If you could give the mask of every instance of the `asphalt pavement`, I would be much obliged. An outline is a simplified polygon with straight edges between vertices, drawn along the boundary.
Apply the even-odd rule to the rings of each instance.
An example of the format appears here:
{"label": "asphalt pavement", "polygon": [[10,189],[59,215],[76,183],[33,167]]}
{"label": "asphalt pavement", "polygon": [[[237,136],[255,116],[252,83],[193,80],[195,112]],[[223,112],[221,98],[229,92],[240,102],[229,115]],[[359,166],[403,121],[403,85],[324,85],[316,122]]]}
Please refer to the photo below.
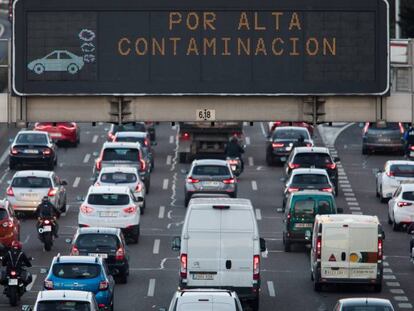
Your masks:
{"label": "asphalt pavement", "polygon": [[[361,154],[361,129],[357,124],[349,127],[341,133],[334,144],[328,146],[334,154],[341,158],[340,172],[340,191],[337,201],[338,206],[344,207],[345,213],[361,213],[378,215],[385,229],[386,237],[384,248],[385,257],[384,284],[382,294],[374,293],[371,288],[363,286],[332,286],[319,293],[314,292],[310,276],[308,249],[302,246],[294,247],[291,253],[284,253],[282,241],[282,215],[277,210],[282,205],[282,183],[279,179],[284,176],[282,167],[267,167],[265,160],[265,138],[261,123],[244,126],[247,143],[245,158],[245,170],[239,179],[239,197],[251,199],[255,208],[261,236],[266,239],[269,255],[262,260],[262,285],[260,311],[332,310],[337,300],[344,297],[378,297],[390,299],[397,309],[411,309],[414,298],[414,286],[410,280],[414,272],[408,256],[409,235],[402,232],[393,232],[387,223],[386,212],[387,204],[381,204],[375,196],[375,169],[381,168],[388,159],[402,158],[398,155],[386,154],[365,156]],[[190,165],[178,164],[176,135],[178,129],[167,123],[162,123],[157,128],[157,144],[155,148],[155,168],[151,178],[151,188],[147,200],[147,209],[141,220],[141,236],[139,245],[129,245],[131,274],[127,284],[117,284],[115,291],[115,310],[157,311],[159,307],[168,307],[171,298],[178,285],[178,253],[171,251],[171,239],[180,234],[185,213],[184,200],[184,175],[181,171]],[[56,240],[51,252],[44,252],[35,231],[35,220],[29,217],[23,218],[21,238],[26,252],[35,259],[31,270],[35,277],[27,292],[22,298],[22,304],[33,304],[38,291],[42,289],[45,272],[55,254],[69,254],[70,248],[64,239],[71,238],[77,227],[77,218],[80,201],[91,184],[92,168],[102,144],[106,139],[107,124],[100,124],[95,127],[82,125],[81,144],[76,148],[59,148],[57,174],[69,182],[67,187],[69,210],[60,220],[60,237]],[[0,165],[0,198],[4,195],[7,184],[14,172],[8,170],[6,158]],[[15,130],[7,129],[0,137],[0,157],[7,149],[6,137],[14,136]],[[0,294],[0,310],[18,310],[8,306],[8,299]],[[316,145],[323,145],[321,138],[316,131]]]}

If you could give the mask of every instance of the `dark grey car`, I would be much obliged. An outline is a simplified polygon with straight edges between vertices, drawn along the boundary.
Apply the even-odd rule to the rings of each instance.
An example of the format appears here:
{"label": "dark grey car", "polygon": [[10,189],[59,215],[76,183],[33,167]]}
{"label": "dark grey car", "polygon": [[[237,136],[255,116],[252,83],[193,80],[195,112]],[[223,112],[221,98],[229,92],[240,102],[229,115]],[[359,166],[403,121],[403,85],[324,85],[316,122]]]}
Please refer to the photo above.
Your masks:
{"label": "dark grey car", "polygon": [[362,150],[362,154],[367,154],[371,153],[375,151],[394,151],[402,153],[404,149],[403,139],[402,141],[405,129],[404,126],[401,122],[366,122],[363,132]]}

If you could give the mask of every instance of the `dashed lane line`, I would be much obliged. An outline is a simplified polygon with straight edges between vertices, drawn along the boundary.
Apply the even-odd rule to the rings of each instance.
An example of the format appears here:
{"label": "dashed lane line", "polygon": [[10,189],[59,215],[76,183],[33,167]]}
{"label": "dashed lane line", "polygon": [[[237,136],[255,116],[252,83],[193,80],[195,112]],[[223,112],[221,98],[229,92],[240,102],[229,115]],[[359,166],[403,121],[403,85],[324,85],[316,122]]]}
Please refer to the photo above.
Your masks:
{"label": "dashed lane line", "polygon": [[80,177],[76,177],[74,181],[72,186],[73,188],[77,188],[80,182],[81,177],[80,179]]}
{"label": "dashed lane line", "polygon": [[90,161],[91,154],[87,153],[89,154],[86,154],[83,160],[83,163],[88,163],[89,159]]}
{"label": "dashed lane line", "polygon": [[261,210],[259,209],[255,209],[256,219],[258,220],[262,220]]}
{"label": "dashed lane line", "polygon": [[153,250],[153,254],[159,254],[160,244],[160,239],[155,239],[154,242]]}
{"label": "dashed lane line", "polygon": [[163,190],[167,190],[168,188],[169,180],[168,179],[164,179],[163,182],[162,188]]}
{"label": "dashed lane line", "polygon": [[273,281],[267,281],[267,284],[270,298],[271,297],[275,297],[275,291]]}
{"label": "dashed lane line", "polygon": [[172,161],[172,156],[170,155],[168,155],[166,159],[166,165],[171,165]]}
{"label": "dashed lane line", "polygon": [[26,289],[27,291],[31,291],[32,288],[35,283],[35,282],[37,278],[37,274],[33,274],[32,277],[32,282],[28,285],[27,285]]}
{"label": "dashed lane line", "polygon": [[253,157],[248,157],[248,160],[249,166],[254,166],[254,162]]}
{"label": "dashed lane line", "polygon": [[92,141],[92,143],[97,143],[98,137],[98,135],[94,135]]}
{"label": "dashed lane line", "polygon": [[405,293],[403,289],[390,289],[390,292],[393,294],[403,294]]}
{"label": "dashed lane line", "polygon": [[399,303],[398,306],[399,308],[404,309],[412,309],[413,307],[411,303]]}
{"label": "dashed lane line", "polygon": [[254,181],[251,181],[252,190],[255,191],[259,190],[258,189],[257,184],[257,182],[253,180]]}
{"label": "dashed lane line", "polygon": [[348,202],[346,203],[350,206],[359,206],[359,203],[357,202]]}
{"label": "dashed lane line", "polygon": [[155,289],[156,279],[153,278],[149,280],[149,283],[147,295],[149,297],[153,297],[155,292]]}
{"label": "dashed lane line", "polygon": [[174,143],[174,136],[171,135],[169,138],[169,143],[172,144]]}
{"label": "dashed lane line", "polygon": [[162,219],[163,217],[164,219],[165,211],[165,206],[160,206],[158,216],[158,218]]}
{"label": "dashed lane line", "polygon": [[250,145],[251,141],[250,142],[250,137],[248,136],[246,137],[245,138],[246,145]]}

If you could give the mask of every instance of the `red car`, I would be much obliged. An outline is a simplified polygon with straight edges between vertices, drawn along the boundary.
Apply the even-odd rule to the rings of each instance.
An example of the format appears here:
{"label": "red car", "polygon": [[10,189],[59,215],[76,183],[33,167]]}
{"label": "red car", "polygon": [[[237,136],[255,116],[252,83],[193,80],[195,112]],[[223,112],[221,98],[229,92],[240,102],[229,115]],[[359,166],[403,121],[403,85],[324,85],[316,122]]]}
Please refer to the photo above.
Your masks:
{"label": "red car", "polygon": [[16,216],[12,207],[8,201],[5,199],[0,202],[0,243],[6,247],[11,247],[11,243],[15,240],[20,240],[20,223]]}
{"label": "red car", "polygon": [[307,128],[311,136],[313,136],[313,132],[314,130],[313,125],[310,124],[306,122],[296,122],[280,121],[277,121],[273,122],[269,122],[268,125],[268,134],[270,137],[276,127],[285,126],[290,126],[303,127]]}
{"label": "red car", "polygon": [[80,139],[80,129],[78,125],[74,122],[39,122],[35,124],[34,130],[43,131],[48,132],[51,138],[56,142],[68,142],[75,146],[79,145]]}

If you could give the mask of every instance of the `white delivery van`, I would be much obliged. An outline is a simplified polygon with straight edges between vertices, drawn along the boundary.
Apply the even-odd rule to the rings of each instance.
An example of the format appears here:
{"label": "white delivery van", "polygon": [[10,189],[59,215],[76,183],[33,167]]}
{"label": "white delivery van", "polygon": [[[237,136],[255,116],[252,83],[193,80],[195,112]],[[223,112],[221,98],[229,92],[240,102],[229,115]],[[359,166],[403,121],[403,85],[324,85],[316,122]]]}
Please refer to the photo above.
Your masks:
{"label": "white delivery van", "polygon": [[373,285],[376,292],[380,292],[382,288],[383,268],[383,244],[384,234],[377,216],[359,215],[335,214],[333,215],[317,215],[315,219],[313,230],[311,254],[311,277],[314,282],[314,289],[319,292],[323,284],[335,283],[339,284],[344,283],[366,284]]}
{"label": "white delivery van", "polygon": [[180,250],[180,288],[218,288],[232,290],[236,292],[241,300],[247,301],[255,311],[259,309],[260,271],[260,253],[266,251],[265,241],[259,237],[258,228],[252,204],[249,199],[215,198],[195,198],[190,201],[186,215],[181,236],[173,239],[173,250]]}

